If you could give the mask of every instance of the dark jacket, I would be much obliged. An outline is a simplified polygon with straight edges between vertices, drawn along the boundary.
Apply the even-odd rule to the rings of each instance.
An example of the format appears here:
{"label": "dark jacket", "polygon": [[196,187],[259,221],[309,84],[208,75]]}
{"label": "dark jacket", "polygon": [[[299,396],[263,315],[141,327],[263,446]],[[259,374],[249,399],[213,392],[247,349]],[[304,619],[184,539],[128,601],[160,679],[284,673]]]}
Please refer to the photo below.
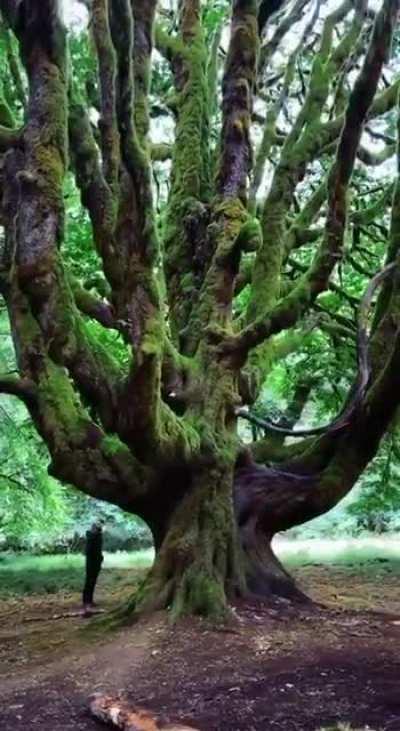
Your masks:
{"label": "dark jacket", "polygon": [[103,542],[103,538],[102,531],[98,530],[93,530],[91,529],[86,532],[86,542],[85,553],[87,561],[93,564],[101,564],[103,560],[102,547]]}

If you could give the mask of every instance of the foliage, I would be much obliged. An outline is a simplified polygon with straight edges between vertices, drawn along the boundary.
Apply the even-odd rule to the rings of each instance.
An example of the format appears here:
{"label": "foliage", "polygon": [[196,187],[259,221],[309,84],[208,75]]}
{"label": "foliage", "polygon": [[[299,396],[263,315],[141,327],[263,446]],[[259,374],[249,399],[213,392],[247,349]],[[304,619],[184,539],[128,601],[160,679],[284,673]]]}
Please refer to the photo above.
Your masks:
{"label": "foliage", "polygon": [[[151,544],[152,540],[148,528],[139,518],[125,514],[114,506],[106,504],[88,497],[70,487],[63,486],[48,474],[49,455],[45,446],[33,426],[25,407],[14,399],[3,395],[0,399],[0,550],[27,550],[35,552],[82,550],[85,533],[93,521],[101,517],[105,522],[106,528],[105,547],[109,550],[140,548]],[[6,316],[3,312],[0,318],[2,333],[0,343],[0,368],[2,372],[12,369],[15,365],[10,339],[9,327]],[[109,338],[113,348],[117,351],[115,340],[106,333],[105,339]]]}

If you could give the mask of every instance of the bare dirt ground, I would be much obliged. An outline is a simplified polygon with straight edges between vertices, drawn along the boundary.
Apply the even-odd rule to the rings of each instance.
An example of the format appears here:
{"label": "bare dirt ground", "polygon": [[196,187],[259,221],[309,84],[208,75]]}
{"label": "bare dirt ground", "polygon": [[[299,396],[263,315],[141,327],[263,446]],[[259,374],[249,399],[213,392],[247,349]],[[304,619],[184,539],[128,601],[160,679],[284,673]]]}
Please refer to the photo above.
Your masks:
{"label": "bare dirt ground", "polygon": [[[98,731],[102,727],[88,715],[88,698],[94,691],[123,692],[133,704],[148,707],[163,719],[186,722],[205,731],[310,731],[339,720],[387,731],[400,731],[400,602],[399,577],[391,564],[377,562],[371,567],[336,568],[310,566],[295,570],[298,580],[312,598],[326,606],[295,610],[284,603],[273,607],[242,603],[236,606],[237,621],[233,626],[216,628],[201,620],[185,620],[173,628],[165,615],[158,615],[111,635],[92,638],[83,629],[88,624],[81,618],[46,619],[79,606],[78,594],[0,601],[0,731]],[[105,597],[100,586],[98,598],[107,610],[127,594],[126,585]]]}

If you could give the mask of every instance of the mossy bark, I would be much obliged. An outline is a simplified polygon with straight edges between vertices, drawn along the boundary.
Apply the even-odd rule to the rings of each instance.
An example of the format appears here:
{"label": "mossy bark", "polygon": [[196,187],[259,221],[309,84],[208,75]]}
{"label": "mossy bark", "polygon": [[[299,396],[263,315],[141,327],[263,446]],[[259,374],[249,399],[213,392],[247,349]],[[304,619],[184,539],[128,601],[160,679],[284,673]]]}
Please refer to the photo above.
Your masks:
{"label": "mossy bark", "polygon": [[141,587],[123,612],[127,620],[141,613],[169,607],[173,619],[189,613],[204,615],[218,620],[229,617],[228,601],[236,594],[243,592],[245,587],[244,568],[234,513],[232,489],[233,470],[226,464],[216,464],[195,469],[187,475],[189,488],[173,509],[164,527],[164,536],[156,556],[154,565]]}
{"label": "mossy bark", "polygon": [[261,530],[251,530],[247,525],[247,531],[242,531],[242,547],[244,555],[244,564],[247,592],[249,596],[259,599],[283,598],[294,602],[306,602],[310,600],[298,587],[295,581],[283,566],[275,554],[271,545],[272,537],[267,535]]}

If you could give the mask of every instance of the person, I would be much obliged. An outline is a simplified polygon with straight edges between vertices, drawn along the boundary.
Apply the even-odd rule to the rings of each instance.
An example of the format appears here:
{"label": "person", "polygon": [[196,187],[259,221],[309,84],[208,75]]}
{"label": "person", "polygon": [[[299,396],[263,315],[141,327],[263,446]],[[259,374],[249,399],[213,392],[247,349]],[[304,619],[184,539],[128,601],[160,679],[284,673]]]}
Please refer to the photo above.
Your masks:
{"label": "person", "polygon": [[87,616],[91,614],[95,606],[93,599],[96,584],[101,568],[103,560],[102,548],[103,538],[103,529],[101,521],[96,521],[86,533],[86,544],[85,548],[86,566],[86,572],[85,581],[82,598],[83,608],[83,613]]}

